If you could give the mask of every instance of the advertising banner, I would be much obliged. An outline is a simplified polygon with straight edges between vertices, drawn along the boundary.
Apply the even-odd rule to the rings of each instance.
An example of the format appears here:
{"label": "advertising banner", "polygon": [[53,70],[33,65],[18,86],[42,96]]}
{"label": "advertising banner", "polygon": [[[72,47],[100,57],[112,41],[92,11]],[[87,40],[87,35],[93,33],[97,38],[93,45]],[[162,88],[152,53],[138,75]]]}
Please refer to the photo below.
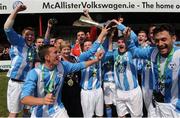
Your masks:
{"label": "advertising banner", "polygon": [[11,67],[11,61],[9,60],[1,60],[0,63],[0,70],[9,70]]}
{"label": "advertising banner", "polygon": [[[180,10],[180,1],[178,0],[19,0],[19,1],[27,6],[27,10],[26,10],[20,13],[73,13],[82,12],[85,8],[89,9],[90,12],[179,12]],[[17,1],[18,0],[1,0],[0,3],[0,14],[9,14],[16,5]]]}

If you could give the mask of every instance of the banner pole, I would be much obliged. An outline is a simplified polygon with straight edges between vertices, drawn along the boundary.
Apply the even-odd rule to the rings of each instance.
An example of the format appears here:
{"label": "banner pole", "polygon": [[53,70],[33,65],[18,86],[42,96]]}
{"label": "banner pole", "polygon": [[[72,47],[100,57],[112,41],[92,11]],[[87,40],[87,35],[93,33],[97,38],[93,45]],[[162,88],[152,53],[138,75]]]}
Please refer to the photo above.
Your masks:
{"label": "banner pole", "polygon": [[42,16],[40,14],[39,19],[39,36],[42,36]]}

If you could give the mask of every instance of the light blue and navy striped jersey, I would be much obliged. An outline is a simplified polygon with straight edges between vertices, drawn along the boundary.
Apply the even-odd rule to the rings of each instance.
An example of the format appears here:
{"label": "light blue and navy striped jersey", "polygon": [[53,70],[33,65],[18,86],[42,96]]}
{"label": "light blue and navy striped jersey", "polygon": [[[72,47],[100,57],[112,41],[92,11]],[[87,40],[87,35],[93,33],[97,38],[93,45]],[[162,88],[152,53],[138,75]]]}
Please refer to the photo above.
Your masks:
{"label": "light blue and navy striped jersey", "polygon": [[62,87],[64,80],[64,76],[70,73],[78,71],[86,67],[84,62],[78,63],[72,63],[65,61],[61,61],[56,68],[52,70],[50,70],[43,65],[39,65],[39,67],[37,67],[31,70],[28,74],[22,90],[21,96],[21,100],[22,99],[27,96],[42,97],[46,97],[44,96],[48,93],[46,91],[51,82],[49,82],[53,79],[54,80],[53,87],[53,93],[56,99],[53,105],[41,105],[33,106],[33,111],[32,111],[36,116],[37,117],[49,117],[49,116],[54,114],[56,111],[60,110],[65,107],[64,106],[62,102],[61,103]]}
{"label": "light blue and navy striped jersey", "polygon": [[[154,69],[150,66],[153,64],[151,64],[152,62],[151,61],[146,59],[136,58],[136,62],[138,71],[138,74],[139,72],[141,76],[142,86],[143,87],[147,89],[149,89],[153,90],[153,89],[155,86],[153,84],[155,80],[154,81],[153,73],[152,69]],[[148,46],[143,47],[139,47],[143,49],[145,48],[149,48],[149,44]]]}
{"label": "light blue and navy striped jersey", "polygon": [[102,75],[103,81],[115,82],[114,81],[114,70],[113,72],[114,68],[113,66],[114,64],[114,60],[112,58],[112,54],[111,57],[106,57],[110,55],[106,55],[107,51],[108,52],[109,43],[109,39],[107,38],[106,38],[103,44],[103,47],[105,51],[105,55],[102,61]]}
{"label": "light blue and navy striped jersey", "polygon": [[[81,73],[81,80],[80,84],[82,89],[87,90],[97,89],[98,88],[102,86],[102,74],[101,67],[102,69],[101,65],[102,61],[100,61],[97,63],[92,65],[87,68],[82,70]],[[106,58],[111,57],[108,55],[112,55],[112,52],[106,52],[106,55],[102,58],[108,57]],[[90,59],[94,59],[95,57],[93,56],[91,57],[90,58]]]}
{"label": "light blue and navy striped jersey", "polygon": [[144,60],[143,63],[143,65],[141,75],[142,83],[142,87],[152,90],[154,89],[152,88],[156,88],[155,87],[153,83],[155,82],[153,74],[153,69],[152,62],[148,60]]}
{"label": "light blue and navy striped jersey", "polygon": [[[99,68],[99,64],[101,63],[96,63],[98,64],[94,64],[90,66],[85,69],[81,70],[81,83],[80,81],[81,88],[90,90],[92,89],[99,88],[101,85],[100,81],[98,81],[99,77],[99,74],[101,77],[100,73],[101,75],[101,70],[97,69]],[[94,55],[97,51],[101,44],[97,41],[95,41],[90,49],[80,54],[79,59],[80,62],[89,60],[89,59],[94,57]],[[98,80],[97,78],[98,76]],[[89,79],[90,78],[92,79]]]}
{"label": "light blue and navy striped jersey", "polygon": [[[180,50],[178,47],[174,46],[173,45],[173,50],[174,50],[173,54],[171,57],[167,67],[165,69],[163,83],[165,84],[164,88],[160,91],[164,96],[164,102],[167,103],[171,103],[174,105],[175,105],[177,111],[180,112]],[[159,90],[158,87],[159,84],[158,83],[159,76],[158,69],[158,55],[160,55],[159,50],[158,51],[157,47],[149,47],[144,49],[138,48],[137,48],[132,40],[128,41],[129,45],[128,43],[129,50],[133,53],[134,57],[139,58],[151,60],[152,64],[151,62],[152,73],[154,78],[154,81],[153,86],[155,86],[155,90],[157,91]]]}
{"label": "light blue and navy striped jersey", "polygon": [[112,82],[114,82],[114,65],[113,67],[114,63],[114,60],[112,58],[108,60],[107,59],[104,63],[103,61],[102,68],[102,73],[103,81]]}
{"label": "light blue and navy striped jersey", "polygon": [[[101,65],[101,61],[97,62],[99,63],[94,64],[87,68],[82,70],[81,73],[81,80],[80,84],[82,89],[89,90],[96,89],[102,86],[102,78]],[[94,47],[94,43],[93,46],[87,51],[82,53],[79,58],[81,62],[82,61],[86,61],[90,59],[94,59],[95,58],[94,55],[97,50],[101,48],[102,50],[103,46],[101,45],[97,46],[99,47]],[[107,57],[109,57],[107,56],[113,52],[108,52],[106,53]],[[93,48],[95,52],[90,54],[91,51],[89,50],[92,50]]]}
{"label": "light blue and navy striped jersey", "polygon": [[35,49],[33,45],[32,46],[28,46],[25,41],[25,40],[22,36],[17,34],[11,27],[10,29],[6,29],[5,32],[7,36],[7,38],[11,45],[10,52],[11,63],[11,67],[7,75],[7,76],[11,78],[20,80],[24,80],[27,74],[27,73],[32,67],[35,56]]}
{"label": "light blue and navy striped jersey", "polygon": [[88,50],[80,54],[79,59],[79,61],[87,61],[91,56],[95,56],[94,55],[97,51],[101,44],[101,43],[96,40],[93,44],[91,48]]}
{"label": "light blue and navy striped jersey", "polygon": [[121,54],[117,48],[114,52],[114,75],[116,87],[121,90],[126,91],[134,89],[138,87],[137,73],[137,69],[135,65],[135,61],[132,56],[132,54],[128,51],[126,51],[126,52],[122,54],[122,52]]}
{"label": "light blue and navy striped jersey", "polygon": [[101,70],[101,61],[97,63],[90,66],[85,69],[84,68],[81,72],[81,80],[80,84],[82,89],[87,90],[97,89],[97,88],[101,87],[102,83]]}

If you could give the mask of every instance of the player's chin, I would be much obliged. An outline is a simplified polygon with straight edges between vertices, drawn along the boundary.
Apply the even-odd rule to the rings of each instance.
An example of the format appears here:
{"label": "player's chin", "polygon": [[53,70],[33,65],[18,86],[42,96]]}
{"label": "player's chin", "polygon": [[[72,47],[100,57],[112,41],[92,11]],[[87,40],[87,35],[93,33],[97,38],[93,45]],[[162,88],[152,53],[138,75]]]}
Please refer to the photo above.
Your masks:
{"label": "player's chin", "polygon": [[159,50],[161,55],[167,55],[168,51],[169,50],[165,48],[160,50]]}

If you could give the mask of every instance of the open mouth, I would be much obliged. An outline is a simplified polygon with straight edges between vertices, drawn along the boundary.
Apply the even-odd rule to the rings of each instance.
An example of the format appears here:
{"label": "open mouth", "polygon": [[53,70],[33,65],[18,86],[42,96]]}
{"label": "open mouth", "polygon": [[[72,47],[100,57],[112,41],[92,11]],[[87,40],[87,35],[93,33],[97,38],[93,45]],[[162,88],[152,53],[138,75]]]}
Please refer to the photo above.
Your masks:
{"label": "open mouth", "polygon": [[166,47],[168,46],[161,46],[159,47],[158,47],[160,51],[162,51],[168,48]]}
{"label": "open mouth", "polygon": [[56,57],[56,61],[59,61],[59,57],[60,56]]}
{"label": "open mouth", "polygon": [[32,38],[28,38],[25,40],[29,41],[33,41],[33,39]]}
{"label": "open mouth", "polygon": [[121,46],[118,48],[123,49],[125,48]]}
{"label": "open mouth", "polygon": [[139,39],[139,42],[142,42],[143,40],[144,39]]}

